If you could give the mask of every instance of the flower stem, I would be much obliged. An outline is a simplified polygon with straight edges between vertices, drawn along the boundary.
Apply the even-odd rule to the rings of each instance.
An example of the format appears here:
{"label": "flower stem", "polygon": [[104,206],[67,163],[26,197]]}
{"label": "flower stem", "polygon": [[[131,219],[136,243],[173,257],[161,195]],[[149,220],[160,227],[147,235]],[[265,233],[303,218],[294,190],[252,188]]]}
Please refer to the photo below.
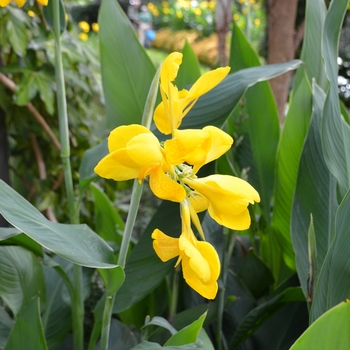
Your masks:
{"label": "flower stem", "polygon": [[[53,20],[54,26],[53,30],[55,39],[55,74],[57,89],[57,99],[59,123],[59,128],[61,147],[60,155],[62,160],[69,214],[69,219],[71,224],[77,224],[79,220],[74,200],[74,190],[73,183],[70,160],[70,153],[69,134],[67,108],[66,96],[64,80],[60,34],[60,2],[57,0],[53,2]],[[72,301],[72,317],[74,344],[74,350],[83,350],[83,341],[84,337],[83,330],[83,324],[84,310],[82,294],[82,270],[81,266],[75,265],[73,266],[74,274],[74,296]]]}
{"label": "flower stem", "polygon": [[[124,270],[125,267],[127,255],[137,214],[142,193],[143,186],[143,182],[139,183],[135,178],[133,186],[129,211],[125,226],[117,264],[121,266]],[[141,123],[149,129],[150,129],[152,120],[153,112],[157,96],[159,81],[160,70],[159,68],[153,79],[147,98],[144,109]],[[115,294],[106,297],[105,302],[102,322],[101,341],[100,350],[107,350],[108,348],[110,325],[112,314]]]}

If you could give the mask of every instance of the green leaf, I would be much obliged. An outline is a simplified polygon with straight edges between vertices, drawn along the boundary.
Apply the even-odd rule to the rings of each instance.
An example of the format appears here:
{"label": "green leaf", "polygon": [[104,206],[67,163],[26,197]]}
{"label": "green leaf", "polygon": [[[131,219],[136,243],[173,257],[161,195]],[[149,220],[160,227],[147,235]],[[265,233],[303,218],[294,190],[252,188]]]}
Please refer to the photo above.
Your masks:
{"label": "green leaf", "polygon": [[106,290],[106,292],[107,298],[113,296],[119,289],[123,283],[125,278],[125,274],[123,268],[120,266],[116,266],[115,268],[111,269],[99,269],[100,274],[103,279]]}
{"label": "green leaf", "polygon": [[[249,181],[260,194],[263,213],[266,222],[270,222],[270,209],[271,197],[273,192],[275,172],[275,161],[279,136],[279,119],[276,104],[270,87],[268,82],[261,82],[248,89],[244,96],[245,114],[244,120],[240,126],[239,131],[249,144],[252,155],[252,162],[248,163],[244,158],[240,168],[249,168],[248,177]],[[258,56],[252,48],[242,32],[237,25],[234,25],[232,30],[231,43],[230,65],[233,73],[242,69],[257,66],[261,66]],[[263,104],[264,108],[260,108]],[[270,126],[267,129],[266,125]]]}
{"label": "green leaf", "polygon": [[200,98],[184,119],[181,127],[182,129],[195,128],[201,128],[208,125],[212,125],[222,127],[222,126],[245,92],[247,88],[259,82],[267,80],[299,67],[302,62],[298,60],[294,60],[289,62],[258,67],[243,69],[226,77],[220,84]]}
{"label": "green leaf", "polygon": [[270,318],[278,311],[284,306],[292,302],[301,302],[305,301],[305,299],[301,289],[299,288],[287,288],[281,293],[273,297],[252,310],[247,314],[239,325],[231,341],[230,345],[230,349],[234,349],[252,335],[266,320]]}
{"label": "green leaf", "polygon": [[306,1],[305,16],[305,34],[304,34],[302,50],[300,58],[305,64],[304,66],[300,67],[296,73],[293,84],[295,89],[304,78],[305,73],[310,82],[315,79],[316,84],[326,91],[329,85],[326,74],[325,75],[324,62],[322,56],[322,41],[324,22],[327,11],[325,0],[311,0]]}
{"label": "green leaf", "polygon": [[346,301],[336,306],[325,313],[308,328],[294,344],[289,350],[300,350],[323,349],[334,349],[345,350],[350,348],[349,326],[350,312],[350,304],[347,299]]}
{"label": "green leaf", "polygon": [[162,317],[156,316],[151,319],[152,320],[147,321],[143,327],[143,328],[148,326],[153,325],[161,327],[167,330],[173,335],[177,333],[177,331],[169,322],[169,321]]}
{"label": "green leaf", "polygon": [[175,334],[171,336],[165,344],[165,347],[170,346],[178,346],[193,343],[197,341],[197,338],[202,327],[207,314],[207,312],[206,312],[202,315],[195,321],[186,327],[185,327]]}
{"label": "green leaf", "polygon": [[193,344],[189,344],[181,346],[169,346],[163,347],[158,344],[153,342],[143,341],[141,343],[129,350],[155,350],[159,349],[174,350],[206,350],[206,348],[204,348],[202,344],[197,343]]}
{"label": "green leaf", "polygon": [[310,316],[311,323],[325,312],[350,296],[350,256],[349,252],[350,240],[350,190],[349,190],[339,207],[336,214],[335,221],[335,227],[333,240],[325,258],[324,262],[320,271],[315,290]]}
{"label": "green leaf", "polygon": [[[71,328],[71,306],[63,297],[67,292],[66,286],[63,279],[60,276],[57,270],[60,266],[57,262],[55,266],[44,266],[45,285],[47,298],[45,307],[42,318],[43,326],[47,343],[49,349],[54,349],[58,347],[65,338]],[[63,269],[61,273],[66,273]],[[45,262],[47,263],[47,258]]]}
{"label": "green leaf", "polygon": [[195,82],[201,75],[199,63],[197,56],[194,52],[190,44],[186,40],[182,51],[183,56],[182,63],[178,72],[175,82],[175,84],[178,88],[178,90],[181,90],[195,83]]}
{"label": "green leaf", "polygon": [[[43,8],[42,12],[46,22],[52,31],[54,27],[53,15],[54,7],[54,1],[49,1],[47,5],[48,6],[43,6]],[[60,20],[59,18],[60,25],[60,29],[61,35],[65,29],[66,25],[66,14],[64,6],[62,0],[58,0],[59,2]]]}
{"label": "green leaf", "polygon": [[272,221],[272,226],[274,233],[277,237],[280,245],[285,262],[290,269],[295,270],[294,250],[291,243],[290,226],[292,207],[292,202],[296,184],[299,165],[303,144],[308,131],[311,114],[311,90],[306,77],[304,77],[294,94],[285,122],[278,148],[276,167],[275,203]]}
{"label": "green leaf", "polygon": [[107,140],[105,140],[96,146],[87,150],[84,154],[79,168],[80,181],[79,185],[81,192],[89,185],[91,181],[97,177],[97,175],[93,170],[101,159],[108,154]]}
{"label": "green leaf", "polygon": [[272,274],[270,270],[266,264],[253,252],[249,252],[243,259],[239,267],[238,271],[238,275],[241,280],[246,286],[255,298],[258,299],[268,292],[270,286],[274,283],[274,279]]}
{"label": "green leaf", "polygon": [[94,199],[95,227],[96,232],[106,241],[117,243],[120,245],[122,237],[121,234],[124,230],[124,222],[114,207],[107,195],[99,189],[99,187],[95,184],[91,184],[90,186]]}
{"label": "green leaf", "polygon": [[22,233],[21,233],[2,241],[0,237],[0,245],[16,245],[21,246],[31,251],[36,255],[42,257],[43,257],[43,250],[42,246],[33,240],[29,237]]}
{"label": "green leaf", "polygon": [[45,293],[43,282],[43,274],[41,265],[32,253],[21,247],[11,246],[0,246],[0,296],[15,315],[26,305],[30,304],[32,298],[40,294],[44,299]]}
{"label": "green leaf", "polygon": [[179,207],[178,203],[164,201],[159,207],[148,226],[145,230],[137,245],[133,249],[126,263],[125,272],[126,277],[124,283],[116,295],[113,312],[117,313],[127,309],[143,298],[157,286],[159,285],[168,273],[175,265],[175,259],[165,263],[160,260],[153,249],[151,235],[154,229],[158,228],[168,235],[178,237],[181,231],[181,222],[179,214]]}
{"label": "green leaf", "polygon": [[156,70],[148,56],[139,41],[128,18],[116,0],[103,0],[99,10],[99,20],[100,30],[99,30],[102,78],[105,100],[108,128],[112,129],[120,125],[125,125],[135,123],[140,123],[149,88]]}
{"label": "green leaf", "polygon": [[307,287],[308,274],[310,270],[308,248],[308,233],[310,221],[310,214],[313,218],[316,243],[317,258],[316,267],[321,268],[332,240],[335,214],[338,207],[336,195],[336,181],[329,171],[324,160],[321,139],[321,117],[325,99],[325,95],[321,88],[314,84],[313,93],[313,109],[309,131],[305,141],[301,156],[292,209],[291,226],[291,233],[293,245],[296,257],[296,266],[301,285],[306,296],[308,294]]}
{"label": "green leaf", "polygon": [[9,9],[10,15],[10,19],[6,25],[6,35],[16,54],[20,56],[24,57],[26,53],[26,49],[28,42],[28,38],[27,34],[26,25],[27,20],[22,10],[14,8]]}
{"label": "green leaf", "polygon": [[12,328],[13,328],[14,322],[8,314],[4,309],[4,308],[0,306],[0,348],[3,349],[6,343]]}
{"label": "green leaf", "polygon": [[40,316],[40,305],[39,298],[33,298],[28,306],[21,311],[17,318],[14,326],[11,332],[7,343],[4,350],[24,349],[29,350],[47,350],[47,347],[42,324]]}
{"label": "green leaf", "polygon": [[7,221],[44,247],[68,260],[80,265],[90,267],[107,268],[111,268],[115,266],[114,261],[113,252],[106,242],[104,241],[86,225],[72,225],[55,223],[48,220],[28,202],[4,182],[0,180],[0,191],[2,195],[0,203],[0,212]]}
{"label": "green leaf", "polygon": [[347,191],[350,187],[350,127],[341,115],[339,103],[337,78],[338,76],[338,68],[337,59],[340,31],[344,16],[347,9],[348,0],[333,0],[330,5],[325,21],[324,27],[323,46],[323,57],[325,61],[327,76],[330,82],[330,87],[326,98],[322,120],[322,141],[324,156],[328,167],[337,180],[340,188],[341,196],[344,196]]}
{"label": "green leaf", "polygon": [[35,72],[31,72],[26,74],[25,74],[23,78],[19,84],[18,84],[15,97],[16,104],[20,106],[24,106],[35,97],[36,93],[37,95],[38,88],[35,81]]}

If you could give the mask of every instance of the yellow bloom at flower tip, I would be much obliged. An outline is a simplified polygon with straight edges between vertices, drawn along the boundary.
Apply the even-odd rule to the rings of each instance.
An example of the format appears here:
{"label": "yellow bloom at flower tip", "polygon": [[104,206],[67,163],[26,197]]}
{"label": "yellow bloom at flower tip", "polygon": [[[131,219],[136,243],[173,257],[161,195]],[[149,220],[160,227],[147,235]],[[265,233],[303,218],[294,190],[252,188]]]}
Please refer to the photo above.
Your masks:
{"label": "yellow bloom at flower tip", "polygon": [[116,181],[121,181],[133,179],[137,179],[140,181],[149,176],[151,189],[156,196],[160,198],[176,202],[181,202],[186,196],[185,189],[168,175],[173,172],[164,155],[164,151],[161,147],[159,141],[146,127],[136,124],[125,126],[121,126],[113,130],[108,138],[108,148],[110,153],[101,160],[97,165],[94,170],[99,176],[109,179],[113,179]]}
{"label": "yellow bloom at flower tip", "polygon": [[217,280],[220,274],[220,261],[217,253],[210,243],[197,240],[190,226],[190,216],[187,201],[181,202],[182,222],[182,232],[179,238],[175,238],[168,236],[158,229],[155,229],[152,234],[153,242],[153,247],[156,253],[163,262],[165,262],[178,256],[175,268],[181,261],[183,275],[186,282],[190,287],[207,299],[214,299],[217,293],[218,287]]}
{"label": "yellow bloom at flower tip", "polygon": [[99,30],[99,24],[97,23],[92,23],[92,29],[94,32],[98,32]]}
{"label": "yellow bloom at flower tip", "polygon": [[[0,0],[0,7],[5,7],[9,5],[10,4],[12,0]],[[26,0],[13,0],[17,5],[19,7],[23,7],[26,2]],[[48,2],[48,0],[37,0],[37,2],[38,2],[44,6],[47,6]]]}
{"label": "yellow bloom at flower tip", "polygon": [[35,18],[35,12],[31,11],[33,10],[28,10],[27,12],[28,16],[33,18],[34,16]]}
{"label": "yellow bloom at flower tip", "polygon": [[83,41],[87,41],[88,39],[88,35],[85,33],[79,33],[78,38],[79,36],[79,39]]}
{"label": "yellow bloom at flower tip", "polygon": [[229,71],[230,67],[217,68],[202,75],[193,85],[188,91],[184,89],[179,92],[177,88],[173,83],[176,77],[180,66],[182,62],[182,53],[174,52],[165,59],[161,69],[160,80],[160,89],[162,98],[162,102],[157,107],[154,114],[154,120],[157,127],[162,133],[167,134],[173,133],[175,129],[178,129],[183,119],[198,99],[200,97],[220,83],[225,78]]}

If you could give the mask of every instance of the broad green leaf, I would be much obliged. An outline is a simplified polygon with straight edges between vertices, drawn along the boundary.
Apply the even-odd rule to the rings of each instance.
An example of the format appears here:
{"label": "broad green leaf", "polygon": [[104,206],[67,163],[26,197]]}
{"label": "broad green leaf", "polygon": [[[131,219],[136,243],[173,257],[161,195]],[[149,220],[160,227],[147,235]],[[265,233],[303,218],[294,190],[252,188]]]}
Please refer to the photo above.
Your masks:
{"label": "broad green leaf", "polygon": [[14,8],[9,9],[10,14],[10,18],[6,24],[6,35],[12,47],[16,54],[23,57],[26,53],[26,48],[28,43],[28,39],[26,25],[27,19],[25,15],[22,10]]}
{"label": "broad green leaf", "polygon": [[107,140],[105,140],[96,146],[87,150],[84,154],[79,168],[80,181],[79,185],[81,191],[85,189],[93,179],[97,178],[97,174],[93,170],[98,163],[104,156],[108,154]]}
{"label": "broad green leaf", "polygon": [[208,125],[212,125],[222,127],[229,115],[236,106],[248,87],[252,86],[258,82],[265,81],[299,67],[302,62],[298,60],[294,60],[289,62],[258,67],[243,69],[226,77],[220,84],[200,98],[183,120],[181,127],[182,129],[195,128],[201,128]]}
{"label": "broad green leaf", "polygon": [[[252,162],[248,163],[246,159],[241,159],[241,168],[249,168],[248,177],[249,182],[253,185],[260,195],[262,208],[266,222],[270,222],[270,210],[271,200],[274,184],[275,161],[279,136],[279,119],[276,104],[270,87],[268,82],[261,82],[250,87],[244,95],[244,111],[246,116],[240,126],[239,130],[246,142],[241,144],[249,144],[252,155]],[[230,65],[233,73],[242,69],[257,66],[261,66],[258,56],[252,48],[242,32],[237,25],[234,25],[232,30],[231,43]],[[263,104],[264,108],[260,108]]]}
{"label": "broad green leaf", "polygon": [[335,226],[334,237],[319,274],[318,280],[316,286],[310,314],[310,321],[313,322],[325,312],[350,296],[350,256],[349,252],[350,240],[350,189],[339,206],[336,214],[335,221]]}
{"label": "broad green leaf", "polygon": [[46,339],[49,349],[55,349],[65,338],[71,328],[71,305],[67,303],[63,296],[66,292],[66,286],[63,280],[58,273],[57,268],[57,263],[56,268],[44,266],[45,285],[47,298],[44,311],[43,309],[42,321]]}
{"label": "broad green leaf", "polygon": [[[48,6],[43,6],[43,8],[42,12],[46,22],[50,28],[52,31],[54,27],[54,23],[53,16],[55,6],[54,5],[54,1],[49,1],[47,5]],[[65,19],[66,14],[64,6],[62,0],[58,0],[59,2],[60,20],[59,18],[60,25],[60,29],[61,35],[65,29],[66,25],[66,17]]]}
{"label": "broad green leaf", "polygon": [[196,80],[200,77],[201,73],[198,59],[191,46],[186,40],[182,51],[183,56],[182,63],[179,70],[176,78],[175,83],[179,90],[186,88],[190,85],[194,84]]}
{"label": "broad green leaf", "polygon": [[165,347],[170,346],[179,346],[197,342],[196,341],[200,331],[202,328],[207,313],[206,312],[198,318],[199,319],[195,321],[175,334],[171,336],[165,344]]}
{"label": "broad green leaf", "polygon": [[266,320],[270,318],[278,311],[287,304],[294,302],[301,302],[305,301],[305,299],[301,289],[299,288],[287,288],[281,293],[273,297],[269,300],[261,304],[249,312],[242,321],[239,325],[231,341],[230,345],[230,349],[235,349],[243,342],[253,334]]}
{"label": "broad green leaf", "polygon": [[29,305],[33,297],[39,294],[44,298],[45,294],[43,283],[43,275],[42,266],[32,253],[21,247],[11,246],[0,246],[0,296],[15,315],[25,306]]}
{"label": "broad green leaf", "polygon": [[325,95],[321,88],[314,84],[313,95],[313,109],[309,131],[305,141],[301,156],[292,209],[291,228],[292,241],[296,257],[296,266],[301,285],[306,296],[307,294],[307,283],[309,270],[308,237],[308,233],[310,222],[310,214],[313,218],[317,251],[317,259],[316,264],[320,269],[326,256],[332,240],[333,228],[335,213],[338,207],[336,196],[336,183],[334,178],[328,169],[324,160],[321,141],[321,117],[325,99]]}
{"label": "broad green leaf", "polygon": [[99,269],[99,272],[103,280],[105,285],[107,298],[113,296],[119,289],[123,283],[125,278],[125,274],[123,268],[120,266],[116,266],[115,268],[109,269]]}
{"label": "broad green leaf", "polygon": [[324,22],[327,10],[326,5],[324,0],[306,0],[305,17],[305,30],[301,55],[300,59],[306,64],[298,69],[294,78],[294,89],[300,84],[303,79],[305,73],[310,83],[314,78],[317,85],[321,87],[325,92],[329,84],[325,73],[324,62],[322,56],[322,39]]}
{"label": "broad green leaf", "polygon": [[99,32],[100,44],[101,66],[102,79],[104,92],[107,118],[107,125],[110,130],[120,125],[126,125],[134,123],[140,123],[149,88],[156,70],[145,51],[142,47],[129,20],[116,0],[102,0],[101,6],[99,10],[99,22],[100,28]]}
{"label": "broad green leaf", "polygon": [[346,350],[350,348],[349,326],[350,312],[350,304],[348,300],[340,304],[329,310],[313,323],[301,336],[289,350],[335,349],[340,350]]}
{"label": "broad green leaf", "polygon": [[287,265],[290,269],[295,270],[294,252],[292,247],[290,229],[290,223],[292,208],[292,202],[296,184],[299,165],[303,144],[308,131],[311,114],[311,97],[312,99],[311,89],[305,76],[294,94],[285,122],[282,132],[277,154],[276,169],[275,203],[272,221],[272,226],[274,233],[277,237],[282,250],[283,257]]}
{"label": "broad green leaf", "polygon": [[115,266],[114,261],[113,252],[106,242],[104,241],[86,225],[72,225],[55,223],[48,220],[28,202],[9,186],[4,182],[0,180],[0,191],[2,195],[0,203],[0,211],[4,218],[15,227],[49,250],[76,264],[89,267],[107,268],[111,268]]}
{"label": "broad green leaf", "polygon": [[108,350],[128,350],[135,346],[139,341],[134,331],[130,329],[124,324],[116,319],[112,319],[110,327],[110,334],[109,339]]}
{"label": "broad green leaf", "polygon": [[157,286],[161,283],[170,270],[174,267],[176,260],[174,259],[164,263],[158,257],[153,249],[151,235],[154,229],[158,228],[168,235],[175,237],[179,237],[181,230],[181,222],[179,214],[179,205],[176,203],[164,201],[159,207],[148,226],[144,232],[138,243],[132,251],[126,263],[125,272],[126,277],[124,283],[116,295],[113,312],[117,313],[127,309],[143,298]]}
{"label": "broad green leaf", "polygon": [[9,335],[13,326],[14,322],[8,314],[3,307],[0,307],[0,348],[3,349],[7,341]]}
{"label": "broad green leaf", "polygon": [[16,319],[14,326],[11,332],[7,343],[4,349],[5,350],[23,349],[30,350],[46,350],[48,349],[45,338],[42,324],[40,316],[40,305],[39,298],[36,297],[31,300],[30,304],[23,309]]}
{"label": "broad green leaf", "polygon": [[239,267],[238,271],[238,275],[241,280],[246,286],[255,298],[258,299],[268,292],[270,286],[274,283],[274,279],[272,274],[270,270],[266,264],[253,252],[249,252],[243,259]]}
{"label": "broad green leaf", "polygon": [[33,240],[29,237],[22,233],[18,234],[17,234],[10,238],[3,240],[2,241],[0,237],[0,245],[16,245],[21,246],[31,251],[36,255],[42,257],[43,257],[43,250],[42,246],[35,241]]}
{"label": "broad green leaf", "polygon": [[162,317],[156,316],[154,316],[151,320],[147,321],[143,327],[143,328],[148,326],[153,325],[161,327],[167,330],[173,335],[177,333],[177,330],[171,325],[169,321]]}
{"label": "broad green leaf", "polygon": [[16,93],[16,99],[15,97],[16,104],[20,106],[24,106],[30,101],[34,98],[38,90],[37,86],[35,82],[35,72],[31,72],[29,73],[24,75],[23,79],[22,80],[18,85]]}
{"label": "broad green leaf", "polygon": [[106,241],[121,244],[121,234],[124,230],[124,222],[111,202],[107,195],[95,184],[91,184],[90,187],[94,198],[95,228],[96,232]]}
{"label": "broad green leaf", "polygon": [[340,193],[343,197],[350,187],[350,127],[344,119],[341,114],[339,103],[337,78],[338,76],[338,66],[337,61],[339,40],[340,32],[344,16],[347,9],[348,0],[333,0],[330,5],[325,21],[324,27],[323,46],[323,57],[325,61],[326,70],[330,85],[326,99],[324,109],[322,120],[322,141],[324,156],[328,167],[337,180],[340,188]]}
{"label": "broad green leaf", "polygon": [[1,227],[0,230],[0,241],[6,240],[10,238],[20,234],[21,232],[21,231],[15,228],[11,227]]}

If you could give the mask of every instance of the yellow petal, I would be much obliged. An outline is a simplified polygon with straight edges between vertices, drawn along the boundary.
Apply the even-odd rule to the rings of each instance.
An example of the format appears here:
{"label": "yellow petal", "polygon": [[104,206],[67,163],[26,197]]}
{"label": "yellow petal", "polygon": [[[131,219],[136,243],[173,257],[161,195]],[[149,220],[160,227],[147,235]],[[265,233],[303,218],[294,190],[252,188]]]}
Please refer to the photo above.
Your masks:
{"label": "yellow petal", "polygon": [[[249,228],[250,220],[247,220],[247,208],[250,203],[259,202],[260,198],[258,193],[248,182],[236,177],[225,175],[212,175],[207,177],[193,180],[189,179],[184,179],[184,182],[197,192],[208,200],[208,211],[214,220],[216,220],[221,224],[229,228],[244,227],[243,229]],[[195,201],[191,199],[191,203],[196,206]],[[237,220],[237,224],[234,223],[234,216]]]}
{"label": "yellow petal", "polygon": [[189,91],[187,98],[190,100],[196,99],[198,98],[213,88],[217,85],[226,77],[230,70],[230,67],[222,67],[205,73],[195,82]]}
{"label": "yellow petal", "polygon": [[156,108],[154,112],[154,121],[159,131],[166,135],[170,134],[172,131],[172,127],[165,110],[164,102],[161,102]]}
{"label": "yellow petal", "polygon": [[128,156],[125,150],[120,150],[109,154],[102,159],[93,170],[100,176],[107,179],[112,179],[116,181],[123,181],[136,178],[139,176],[140,169],[139,169],[138,165],[133,162]]}
{"label": "yellow petal", "polygon": [[24,0],[14,0],[14,1],[18,6],[19,7],[23,7],[26,1]]}
{"label": "yellow petal", "polygon": [[161,83],[161,87],[167,94],[169,83],[170,83],[174,81],[177,75],[180,66],[182,62],[182,54],[178,52],[173,52],[167,56],[162,65],[160,79]]}
{"label": "yellow petal", "polygon": [[190,197],[191,204],[194,209],[197,213],[208,209],[209,203],[208,199],[200,194],[201,193],[194,193],[194,197]]}
{"label": "yellow petal", "polygon": [[193,171],[196,174],[202,166],[212,161],[217,159],[231,148],[233,141],[232,137],[225,132],[218,128],[213,126],[207,126],[202,129],[209,134],[210,142],[206,153],[206,157],[202,164],[195,164]]}
{"label": "yellow petal", "polygon": [[150,130],[149,130],[145,127],[141,125],[136,124],[132,124],[130,125],[117,127],[111,132],[108,138],[108,148],[110,152],[123,148],[125,148],[128,142],[134,137],[141,134],[152,134]]}
{"label": "yellow petal", "polygon": [[176,202],[181,202],[186,196],[186,192],[184,188],[179,184],[175,181],[168,177],[163,171],[162,167],[158,167],[157,169],[150,174],[150,187],[153,193],[159,198]]}
{"label": "yellow petal", "polygon": [[163,161],[163,156],[159,142],[159,140],[151,133],[145,133],[135,136],[127,143],[126,147],[126,151],[129,157],[135,162],[141,166],[139,167],[161,165]]}
{"label": "yellow petal", "polygon": [[179,249],[185,251],[182,260],[182,266],[184,278],[188,285],[204,297],[210,299],[214,299],[217,293],[218,287],[216,282],[220,273],[220,262],[216,251],[208,242],[196,242],[196,247],[182,234],[179,239]]}
{"label": "yellow petal", "polygon": [[0,0],[0,7],[5,7],[9,5],[11,1],[12,0]]}
{"label": "yellow petal", "polygon": [[180,254],[179,247],[179,242],[178,244],[179,239],[168,236],[158,229],[155,229],[153,232],[151,237],[154,239],[153,243],[153,247],[156,253],[160,259],[164,262],[165,262],[179,255]]}
{"label": "yellow petal", "polygon": [[37,0],[37,2],[38,2],[44,6],[47,6],[48,4],[48,0]]}

